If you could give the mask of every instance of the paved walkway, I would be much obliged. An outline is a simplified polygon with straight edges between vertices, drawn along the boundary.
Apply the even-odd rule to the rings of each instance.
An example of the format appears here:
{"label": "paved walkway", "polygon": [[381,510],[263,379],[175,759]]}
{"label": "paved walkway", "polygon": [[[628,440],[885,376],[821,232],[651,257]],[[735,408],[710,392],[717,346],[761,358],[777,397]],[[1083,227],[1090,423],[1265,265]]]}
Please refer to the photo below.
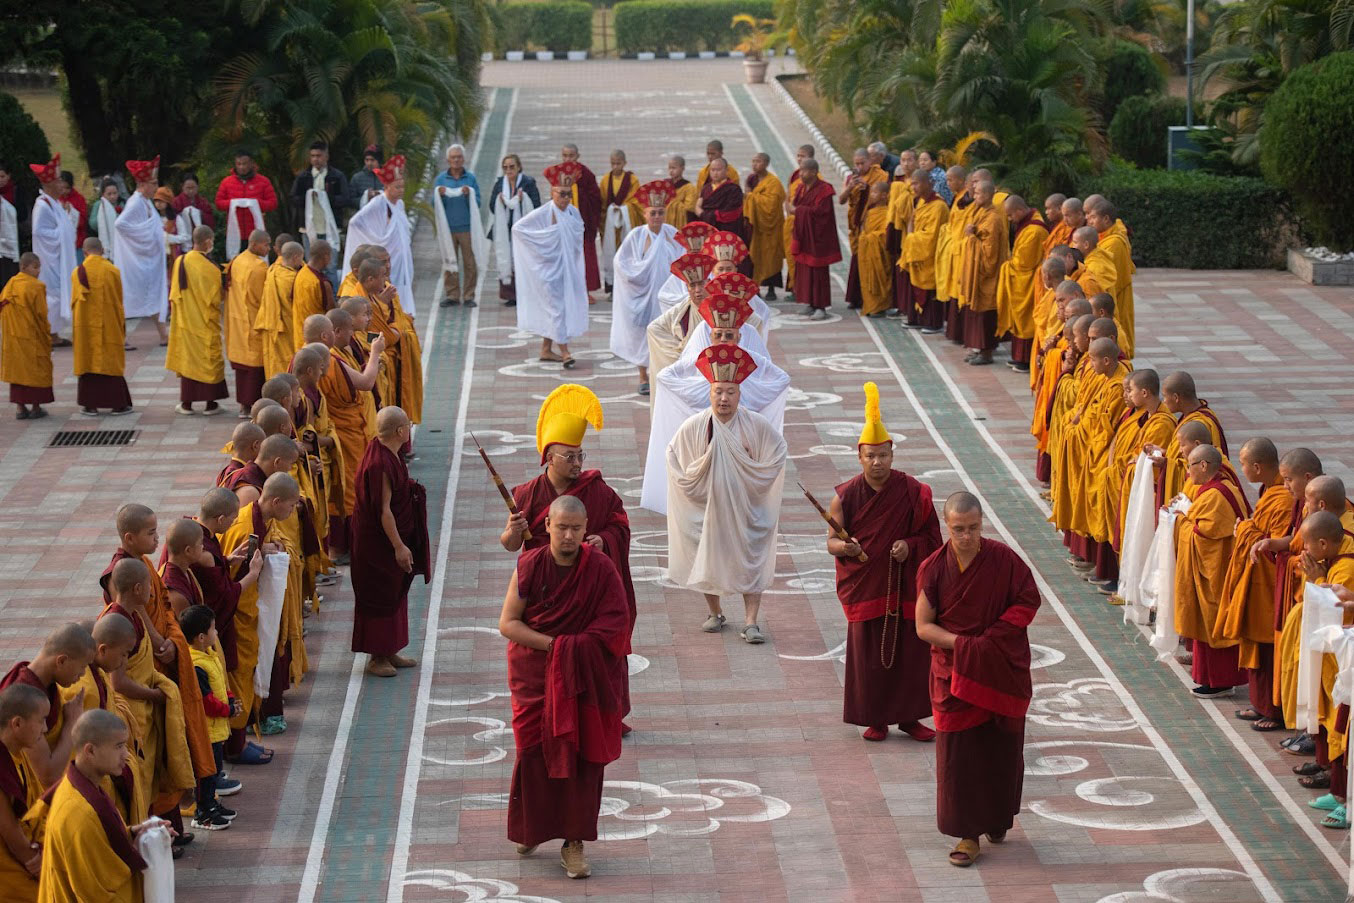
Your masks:
{"label": "paved walkway", "polygon": [[[503,507],[464,435],[473,429],[512,483],[536,474],[533,427],[538,403],[564,374],[534,360],[534,345],[496,300],[490,267],[478,310],[435,308],[437,253],[425,223],[415,242],[428,381],[428,418],[418,431],[416,474],[429,489],[436,573],[411,599],[411,636],[423,667],[391,681],[364,681],[347,647],[351,598],[344,585],[306,627],[316,669],[294,696],[274,766],[246,770],[234,829],[199,839],[179,866],[179,887],[196,901],[714,900],[859,900],[1132,903],[1139,901],[1320,901],[1341,899],[1348,838],[1319,829],[1286,768],[1293,761],[1230,717],[1236,703],[1193,700],[1184,671],[1156,663],[1142,636],[1068,571],[1030,483],[1029,399],[1020,377],[1002,368],[965,368],[951,345],[851,315],[814,325],[780,304],[769,348],[795,385],[786,420],[790,474],[823,495],[853,472],[864,379],[877,380],[903,468],[932,484],[938,498],[966,486],[987,500],[989,532],[1019,548],[1037,569],[1045,602],[1033,627],[1036,693],[1027,736],[1025,806],[1008,841],[968,871],[950,868],[934,824],[934,749],[902,738],[869,745],[840,720],[843,625],[817,515],[792,492],[783,507],[776,583],[763,604],[764,647],[699,632],[703,601],[664,582],[664,521],[632,507],[639,617],[631,666],[634,733],[608,774],[601,842],[588,846],[596,876],[584,883],[564,879],[551,846],[520,860],[504,838],[505,799],[513,755],[498,608],[514,558],[497,547]],[[135,331],[131,373],[138,414],[105,424],[141,430],[133,447],[115,450],[45,450],[56,430],[91,426],[76,415],[70,378],[49,421],[0,430],[0,576],[0,657],[27,657],[56,617],[89,617],[97,608],[96,578],[113,550],[112,510],[132,498],[154,506],[164,519],[191,511],[216,470],[232,419],[173,416],[174,391],[148,323]],[[1255,434],[1316,448],[1332,472],[1349,476],[1350,368],[1334,345],[1349,329],[1354,293],[1307,287],[1284,274],[1145,271],[1138,275],[1140,366],[1190,367],[1237,445]],[[737,62],[490,64],[485,74],[490,110],[470,152],[481,185],[489,185],[503,151],[516,151],[535,175],[571,140],[596,167],[618,145],[641,177],[661,176],[665,153],[699,161],[706,139],[719,136],[736,166],[763,149],[782,175],[809,134],[769,86],[744,87]],[[598,304],[569,379],[591,386],[604,401],[607,429],[588,439],[589,459],[635,505],[650,417],[633,370],[606,353],[610,307]]]}

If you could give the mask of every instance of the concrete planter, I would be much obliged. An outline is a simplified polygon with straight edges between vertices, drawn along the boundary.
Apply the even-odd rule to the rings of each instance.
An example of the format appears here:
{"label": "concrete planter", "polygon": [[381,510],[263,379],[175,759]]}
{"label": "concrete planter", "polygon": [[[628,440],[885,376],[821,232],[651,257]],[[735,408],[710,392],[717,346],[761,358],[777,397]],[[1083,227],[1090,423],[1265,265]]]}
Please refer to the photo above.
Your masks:
{"label": "concrete planter", "polygon": [[525,51],[517,50],[511,50],[505,52],[505,59],[508,61],[522,61],[525,57]]}
{"label": "concrete planter", "polygon": [[535,58],[539,61],[552,61],[555,57],[555,53],[551,51],[537,51],[535,54]]}
{"label": "concrete planter", "polygon": [[636,55],[636,59],[643,61],[650,61],[656,59],[656,54],[653,52],[638,52]]}
{"label": "concrete planter", "polygon": [[1354,260],[1325,261],[1308,255],[1297,249],[1289,249],[1287,256],[1287,270],[1311,285],[1326,285],[1343,286],[1354,285]]}
{"label": "concrete planter", "polygon": [[482,52],[482,62],[488,62],[493,61],[495,55],[491,52]]}
{"label": "concrete planter", "polygon": [[768,61],[764,59],[743,59],[743,66],[745,73],[745,79],[748,84],[761,84],[765,83]]}
{"label": "concrete planter", "polygon": [[667,57],[671,60],[684,60],[687,56],[686,52],[682,51],[670,51]]}
{"label": "concrete planter", "polygon": [[567,61],[585,61],[588,57],[588,51],[584,50],[572,50],[567,52]]}
{"label": "concrete planter", "polygon": [[698,55],[700,59],[705,60],[712,59],[716,58],[716,51],[700,51]]}

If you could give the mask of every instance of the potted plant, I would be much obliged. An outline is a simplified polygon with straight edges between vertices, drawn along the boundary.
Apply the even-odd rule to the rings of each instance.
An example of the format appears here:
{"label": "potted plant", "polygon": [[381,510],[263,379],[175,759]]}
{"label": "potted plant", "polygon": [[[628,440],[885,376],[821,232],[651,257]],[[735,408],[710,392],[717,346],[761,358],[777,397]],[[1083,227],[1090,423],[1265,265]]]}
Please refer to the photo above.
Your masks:
{"label": "potted plant", "polygon": [[780,41],[780,37],[774,30],[776,23],[774,19],[760,19],[748,14],[738,14],[731,19],[731,27],[736,33],[743,32],[743,38],[734,48],[735,52],[743,54],[743,63],[747,84],[764,84],[768,63],[764,56],[767,50]]}

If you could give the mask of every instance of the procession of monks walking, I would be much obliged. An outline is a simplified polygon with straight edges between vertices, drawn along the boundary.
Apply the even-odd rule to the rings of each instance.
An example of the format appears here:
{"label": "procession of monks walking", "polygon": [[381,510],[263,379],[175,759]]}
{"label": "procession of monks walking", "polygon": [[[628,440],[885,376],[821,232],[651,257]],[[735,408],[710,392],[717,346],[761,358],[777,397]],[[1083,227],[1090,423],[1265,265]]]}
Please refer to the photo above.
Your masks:
{"label": "procession of monks walking", "polygon": [[[773,585],[787,460],[784,420],[791,379],[766,343],[778,288],[821,322],[831,306],[830,268],[843,258],[835,206],[847,212],[847,308],[965,346],[970,366],[990,365],[1002,344],[1033,394],[1034,473],[1072,565],[1111,602],[1162,619],[1148,623],[1193,670],[1196,697],[1216,698],[1245,685],[1250,705],[1235,714],[1257,731],[1298,730],[1283,748],[1313,759],[1294,769],[1330,828],[1345,828],[1347,706],[1335,700],[1336,638],[1312,680],[1299,680],[1317,632],[1354,607],[1354,504],[1311,451],[1250,439],[1233,468],[1221,422],[1188,373],[1135,369],[1131,234],[1107,198],[1046,197],[1041,213],[982,169],[938,171],[933,153],[907,149],[886,172],[879,150],[860,150],[840,192],[822,178],[809,145],[784,184],[758,153],[742,182],[714,140],[699,175],[639,183],[619,150],[599,182],[570,144],[545,172],[551,197],[498,236],[515,267],[518,328],[543,339],[539,360],[574,370],[570,342],[586,334],[591,291],[612,296],[611,351],[637,367],[652,413],[640,505],[666,518],[667,581],[693,593],[693,628],[715,635],[727,626],[724,597],[742,597],[741,641],[763,645],[762,596]],[[411,474],[415,427],[423,418],[423,353],[413,315],[402,156],[376,171],[394,240],[346,247],[338,287],[325,275],[341,252],[332,243],[252,230],[224,268],[213,260],[214,230],[200,226],[170,272],[167,366],[179,379],[179,416],[221,414],[229,360],[239,417],[218,475],[192,515],[165,520],[135,501],[120,506],[97,617],[61,626],[0,681],[0,888],[6,900],[140,900],[156,868],[147,838],[167,826],[175,859],[198,831],[228,830],[239,815],[224,802],[275,755],[263,738],[286,732],[285,694],[312,670],[304,635],[346,567],[354,598],[351,648],[372,678],[391,679],[420,663],[406,655],[410,586],[433,573],[425,489]],[[1025,717],[1033,694],[1028,630],[1042,602],[1032,570],[1015,550],[985,535],[982,500],[963,490],[940,500],[897,462],[878,385],[865,383],[856,473],[819,506],[846,628],[843,721],[877,744],[895,728],[912,743],[934,743],[938,830],[955,840],[948,863],[968,868],[1011,830],[1022,803]],[[534,427],[540,475],[510,488],[489,465],[509,513],[498,544],[516,557],[501,610],[515,747],[505,833],[522,857],[558,839],[560,865],[571,879],[592,874],[583,844],[597,840],[606,772],[633,730],[627,661],[640,615],[630,566],[631,522],[623,499],[587,461],[586,436],[605,427],[603,400],[582,384],[562,382],[543,398]],[[83,412],[128,412],[120,274],[92,237],[72,278],[76,373]],[[40,260],[27,254],[0,299],[4,373],[20,420],[45,417],[54,384]],[[139,179],[154,179],[158,160],[127,162]],[[1169,587],[1149,581],[1169,561]],[[1253,509],[1243,483],[1260,486]]]}

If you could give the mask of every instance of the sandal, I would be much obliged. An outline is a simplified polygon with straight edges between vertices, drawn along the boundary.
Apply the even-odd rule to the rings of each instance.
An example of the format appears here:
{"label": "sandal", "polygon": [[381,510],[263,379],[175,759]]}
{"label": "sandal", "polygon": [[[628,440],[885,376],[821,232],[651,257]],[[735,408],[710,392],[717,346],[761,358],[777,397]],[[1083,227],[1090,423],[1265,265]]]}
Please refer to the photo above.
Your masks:
{"label": "sandal", "polygon": [[986,836],[989,841],[994,844],[1000,844],[1004,842],[1008,832],[1004,830],[1002,831],[988,833]]}
{"label": "sandal", "polygon": [[1328,793],[1321,796],[1308,802],[1308,806],[1311,808],[1324,811],[1332,812],[1342,805],[1338,799],[1332,794]]}
{"label": "sandal", "polygon": [[1251,729],[1258,732],[1266,732],[1278,730],[1284,727],[1283,723],[1278,720],[1266,717],[1262,717],[1260,720],[1254,721],[1251,725]]}
{"label": "sandal", "polygon": [[1331,778],[1328,772],[1323,771],[1316,774],[1300,777],[1298,780],[1299,785],[1307,789],[1322,789],[1329,788],[1331,783]]}
{"label": "sandal", "polygon": [[59,337],[51,341],[51,347],[56,348],[61,348],[72,347],[73,344],[71,340],[63,337]]}
{"label": "sandal", "polygon": [[958,867],[969,867],[976,861],[980,854],[980,848],[977,840],[964,839],[959,841],[950,853],[948,858],[951,865]]}
{"label": "sandal", "polygon": [[1324,768],[1313,761],[1314,762],[1308,762],[1292,767],[1293,774],[1301,776],[1309,776],[1325,770]]}
{"label": "sandal", "polygon": [[562,358],[562,365],[564,369],[573,369],[576,365],[577,361],[572,355]]}
{"label": "sandal", "polygon": [[561,356],[554,352],[546,352],[541,354],[538,360],[542,362],[559,362],[563,360]]}
{"label": "sandal", "polygon": [[1253,708],[1248,708],[1234,712],[1237,719],[1249,722],[1257,722],[1263,720],[1263,716]]}
{"label": "sandal", "polygon": [[274,751],[261,746],[248,740],[242,753],[238,756],[227,760],[232,764],[255,765],[267,764],[273,760]]}
{"label": "sandal", "polygon": [[1342,804],[1332,811],[1318,823],[1323,827],[1330,829],[1343,830],[1349,829],[1350,825],[1347,815],[1346,807]]}

